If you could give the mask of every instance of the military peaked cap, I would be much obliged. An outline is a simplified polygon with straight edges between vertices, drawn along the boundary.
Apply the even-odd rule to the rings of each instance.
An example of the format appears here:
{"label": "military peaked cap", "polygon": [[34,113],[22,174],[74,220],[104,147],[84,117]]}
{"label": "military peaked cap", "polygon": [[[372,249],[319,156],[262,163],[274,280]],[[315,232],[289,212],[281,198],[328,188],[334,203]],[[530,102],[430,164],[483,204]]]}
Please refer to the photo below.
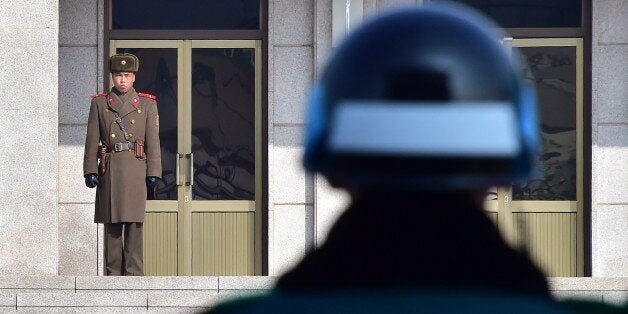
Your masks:
{"label": "military peaked cap", "polygon": [[118,72],[137,72],[139,68],[139,62],[138,57],[134,55],[129,53],[123,53],[121,54],[117,54],[110,57],[109,64],[109,68],[111,73]]}

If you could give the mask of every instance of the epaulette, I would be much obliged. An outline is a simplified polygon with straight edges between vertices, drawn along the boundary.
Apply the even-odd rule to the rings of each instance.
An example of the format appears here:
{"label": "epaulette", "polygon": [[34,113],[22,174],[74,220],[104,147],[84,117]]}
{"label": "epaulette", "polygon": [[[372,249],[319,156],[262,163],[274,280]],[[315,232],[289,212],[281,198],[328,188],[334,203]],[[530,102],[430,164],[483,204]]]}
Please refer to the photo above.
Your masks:
{"label": "epaulette", "polygon": [[97,97],[104,96],[102,97],[107,97],[108,95],[108,93],[104,92],[96,94],[95,94],[91,96],[92,99]]}
{"label": "epaulette", "polygon": [[146,93],[138,92],[138,96],[142,97],[149,98],[156,101],[157,97],[154,95]]}

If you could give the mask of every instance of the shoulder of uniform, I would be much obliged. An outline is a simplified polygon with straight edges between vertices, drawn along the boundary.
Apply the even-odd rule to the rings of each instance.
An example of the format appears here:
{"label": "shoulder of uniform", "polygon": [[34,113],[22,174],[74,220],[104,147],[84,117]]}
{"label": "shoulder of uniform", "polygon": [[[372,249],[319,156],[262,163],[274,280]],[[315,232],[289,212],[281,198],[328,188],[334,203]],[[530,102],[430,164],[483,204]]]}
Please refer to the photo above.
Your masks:
{"label": "shoulder of uniform", "polygon": [[138,92],[138,96],[146,98],[149,98],[156,101],[157,97],[154,95],[146,93],[140,92]]}
{"label": "shoulder of uniform", "polygon": [[93,99],[99,97],[107,97],[108,95],[108,93],[104,92],[96,94],[95,94],[90,97]]}

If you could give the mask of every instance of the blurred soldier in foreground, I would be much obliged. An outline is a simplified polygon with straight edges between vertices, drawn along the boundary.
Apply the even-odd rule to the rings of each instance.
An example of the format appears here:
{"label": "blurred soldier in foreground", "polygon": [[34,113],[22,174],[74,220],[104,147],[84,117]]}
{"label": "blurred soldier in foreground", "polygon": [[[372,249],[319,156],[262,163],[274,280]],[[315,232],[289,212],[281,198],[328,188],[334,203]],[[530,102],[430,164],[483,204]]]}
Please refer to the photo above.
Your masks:
{"label": "blurred soldier in foreground", "polygon": [[135,92],[133,85],[139,66],[138,58],[131,54],[118,54],[111,57],[109,65],[114,86],[109,93],[101,93],[93,96],[90,109],[85,147],[84,164],[85,185],[90,188],[97,187],[95,209],[95,223],[105,223],[104,256],[106,275],[143,275],[143,264],[142,229],[145,215],[147,188],[154,188],[158,183],[161,173],[161,164],[159,134],[159,119],[155,95]]}
{"label": "blurred soldier in foreground", "polygon": [[428,7],[393,12],[379,17],[354,32],[335,52],[311,94],[304,163],[307,170],[325,175],[333,186],[347,189],[353,202],[332,228],[324,245],[308,255],[294,268],[280,278],[273,292],[268,297],[231,303],[219,308],[217,312],[372,313],[566,313],[566,309],[551,298],[545,276],[525,254],[509,247],[482,209],[487,188],[527,177],[533,169],[532,159],[539,142],[536,121],[536,101],[533,90],[520,77],[516,55],[511,57],[498,42],[503,36],[494,32],[496,27],[474,13],[459,7]]}

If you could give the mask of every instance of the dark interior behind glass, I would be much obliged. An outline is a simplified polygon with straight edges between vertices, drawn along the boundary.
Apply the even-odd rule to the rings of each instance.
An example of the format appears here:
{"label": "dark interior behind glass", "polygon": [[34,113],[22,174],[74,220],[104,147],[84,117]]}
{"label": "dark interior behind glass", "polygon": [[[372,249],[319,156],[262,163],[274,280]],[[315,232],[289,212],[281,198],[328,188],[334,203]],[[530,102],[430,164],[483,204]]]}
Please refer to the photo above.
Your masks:
{"label": "dark interior behind glass", "polygon": [[178,29],[201,30],[252,30],[260,28],[260,0],[219,1],[197,0],[136,0],[132,1],[118,0],[111,0],[112,23],[111,29]]}
{"label": "dark interior behind glass", "polygon": [[[581,27],[581,1],[577,0],[457,0],[456,2],[463,3],[476,9],[489,16],[503,28],[541,28],[564,27]],[[431,0],[432,3],[445,2],[452,2],[441,0]]]}

